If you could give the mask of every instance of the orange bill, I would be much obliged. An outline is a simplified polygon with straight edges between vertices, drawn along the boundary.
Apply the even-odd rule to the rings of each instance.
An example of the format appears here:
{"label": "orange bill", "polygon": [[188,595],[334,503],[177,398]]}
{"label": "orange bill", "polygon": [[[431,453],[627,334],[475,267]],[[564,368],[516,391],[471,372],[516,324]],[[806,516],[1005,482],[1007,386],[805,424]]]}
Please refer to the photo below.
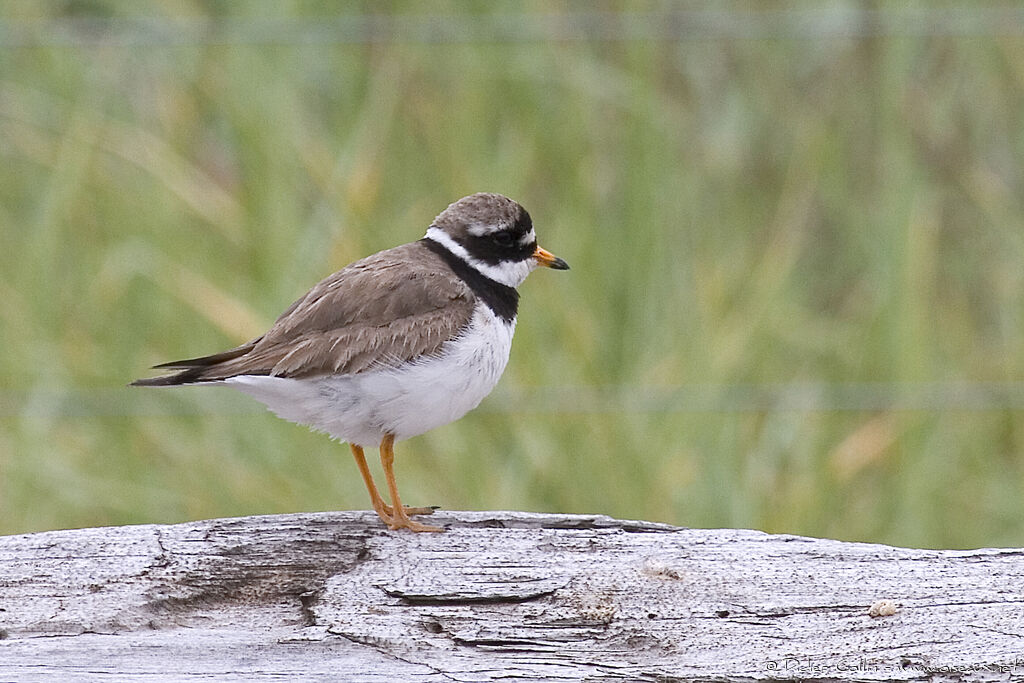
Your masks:
{"label": "orange bill", "polygon": [[533,253],[533,257],[539,265],[557,270],[568,270],[569,266],[565,261],[542,248],[538,245]]}

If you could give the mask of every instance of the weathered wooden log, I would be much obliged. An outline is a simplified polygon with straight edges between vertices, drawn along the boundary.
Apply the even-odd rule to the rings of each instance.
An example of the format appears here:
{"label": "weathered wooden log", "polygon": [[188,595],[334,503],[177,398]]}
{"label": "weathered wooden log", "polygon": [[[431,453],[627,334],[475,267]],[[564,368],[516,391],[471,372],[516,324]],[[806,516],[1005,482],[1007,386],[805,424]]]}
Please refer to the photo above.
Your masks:
{"label": "weathered wooden log", "polygon": [[264,516],[187,523],[57,531],[0,538],[0,681],[339,680],[373,681],[606,680],[1007,680],[1024,678],[1024,549],[918,550],[736,530],[697,530],[595,516],[489,512],[438,512],[433,519],[449,528],[443,535],[386,531],[372,512]]}

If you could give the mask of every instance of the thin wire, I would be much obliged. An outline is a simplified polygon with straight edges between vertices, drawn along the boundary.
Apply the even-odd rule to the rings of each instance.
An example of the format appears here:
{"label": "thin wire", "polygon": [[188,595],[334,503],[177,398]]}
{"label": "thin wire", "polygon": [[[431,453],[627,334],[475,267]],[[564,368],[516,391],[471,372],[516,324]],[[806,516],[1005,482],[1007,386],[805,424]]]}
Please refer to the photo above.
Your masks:
{"label": "thin wire", "polygon": [[[667,386],[578,386],[500,387],[478,410],[502,414],[525,413],[561,414],[716,413],[724,414],[793,412],[798,413],[912,411],[939,413],[949,412],[1024,411],[1024,382],[850,383],[803,383],[760,385],[722,384]],[[0,392],[0,418],[65,418],[166,416],[255,413],[264,411],[260,404],[230,390],[199,387],[174,390],[144,390],[128,387]]]}
{"label": "thin wire", "polygon": [[852,8],[757,10],[684,10],[660,12],[622,12],[576,11],[561,13],[507,13],[486,15],[354,14],[314,17],[127,17],[107,18],[82,16],[37,20],[7,20],[0,23],[0,48],[124,46],[164,47],[213,44],[290,45],[387,43],[530,43],[534,42],[733,39],[790,39],[813,40],[847,38],[934,36],[1024,36],[1024,9],[1016,7],[964,7],[862,9]]}

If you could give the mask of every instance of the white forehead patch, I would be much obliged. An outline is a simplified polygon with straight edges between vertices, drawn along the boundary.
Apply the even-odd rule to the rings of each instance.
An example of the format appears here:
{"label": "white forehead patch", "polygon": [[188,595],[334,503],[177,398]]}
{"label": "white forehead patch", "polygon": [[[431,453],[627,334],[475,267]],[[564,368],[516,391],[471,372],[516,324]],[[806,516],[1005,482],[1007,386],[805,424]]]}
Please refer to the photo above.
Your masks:
{"label": "white forehead patch", "polygon": [[529,232],[523,235],[518,241],[522,246],[527,246],[536,242],[536,237],[534,229],[531,228]]}
{"label": "white forehead patch", "polygon": [[506,227],[503,225],[497,225],[485,223],[474,222],[467,226],[467,231],[471,236],[480,237],[498,232]]}

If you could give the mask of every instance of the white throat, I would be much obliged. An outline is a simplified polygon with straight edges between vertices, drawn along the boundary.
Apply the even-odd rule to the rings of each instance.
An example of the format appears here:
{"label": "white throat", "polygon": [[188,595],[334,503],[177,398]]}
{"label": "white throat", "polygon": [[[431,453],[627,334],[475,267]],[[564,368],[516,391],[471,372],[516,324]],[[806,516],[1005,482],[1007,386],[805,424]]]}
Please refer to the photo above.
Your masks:
{"label": "white throat", "polygon": [[475,258],[460,244],[444,231],[435,227],[430,227],[427,231],[425,237],[435,241],[483,275],[497,282],[514,288],[519,286],[525,279],[538,265],[535,259],[531,258],[521,261],[510,261],[497,264],[488,264]]}

